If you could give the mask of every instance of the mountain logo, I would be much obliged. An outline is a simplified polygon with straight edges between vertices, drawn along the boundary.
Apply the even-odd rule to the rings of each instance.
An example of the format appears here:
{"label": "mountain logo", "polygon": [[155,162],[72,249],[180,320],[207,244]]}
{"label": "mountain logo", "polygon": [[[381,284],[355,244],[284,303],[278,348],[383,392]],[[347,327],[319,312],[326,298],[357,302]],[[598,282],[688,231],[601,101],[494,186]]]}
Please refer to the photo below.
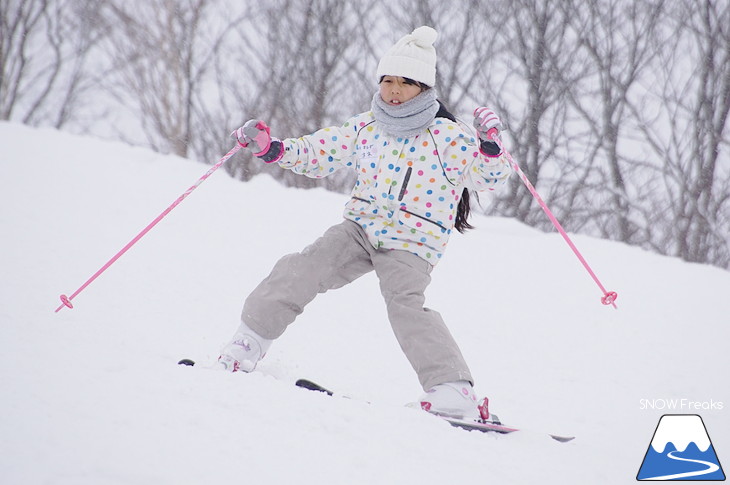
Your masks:
{"label": "mountain logo", "polygon": [[648,480],[653,481],[685,480],[722,481],[726,478],[702,419],[699,415],[680,415],[668,414],[661,417],[648,448],[636,478],[640,481]]}

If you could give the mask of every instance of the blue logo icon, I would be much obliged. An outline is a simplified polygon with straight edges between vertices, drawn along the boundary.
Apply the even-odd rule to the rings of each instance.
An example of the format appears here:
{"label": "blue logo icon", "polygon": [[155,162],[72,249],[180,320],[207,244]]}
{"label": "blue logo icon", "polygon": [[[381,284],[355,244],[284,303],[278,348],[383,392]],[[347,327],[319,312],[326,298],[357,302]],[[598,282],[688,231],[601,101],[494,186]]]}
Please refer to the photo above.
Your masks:
{"label": "blue logo icon", "polygon": [[661,417],[636,478],[640,481],[647,480],[656,481],[685,480],[722,481],[726,478],[706,429],[704,423],[699,415],[672,415],[668,414]]}

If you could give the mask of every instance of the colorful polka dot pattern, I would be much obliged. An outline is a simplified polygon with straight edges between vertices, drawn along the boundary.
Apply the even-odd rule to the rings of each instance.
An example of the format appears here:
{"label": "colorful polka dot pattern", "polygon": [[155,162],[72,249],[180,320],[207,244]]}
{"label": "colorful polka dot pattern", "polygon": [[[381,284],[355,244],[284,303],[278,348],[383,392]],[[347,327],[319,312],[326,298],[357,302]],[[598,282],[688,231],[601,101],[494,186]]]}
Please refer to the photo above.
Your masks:
{"label": "colorful polka dot pattern", "polygon": [[504,184],[512,170],[504,157],[489,157],[481,153],[475,139],[464,132],[458,124],[438,117],[427,130],[413,138],[401,138],[389,136],[380,130],[370,111],[351,118],[341,127],[329,127],[303,137],[284,140],[285,154],[279,163],[282,167],[313,178],[324,177],[343,167],[356,169],[358,177],[344,212],[344,217],[361,224],[374,248],[408,250],[435,265],[442,256],[454,227],[458,204],[464,187],[476,190],[492,190]]}

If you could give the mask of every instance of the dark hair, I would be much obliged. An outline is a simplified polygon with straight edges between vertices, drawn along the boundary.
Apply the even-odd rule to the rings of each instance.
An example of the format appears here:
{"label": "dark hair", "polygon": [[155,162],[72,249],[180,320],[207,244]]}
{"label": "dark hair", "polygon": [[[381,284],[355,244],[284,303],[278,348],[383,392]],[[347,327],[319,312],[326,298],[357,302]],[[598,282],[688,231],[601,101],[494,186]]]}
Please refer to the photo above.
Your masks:
{"label": "dark hair", "polygon": [[[403,77],[404,83],[404,84],[413,85],[420,87],[422,91],[426,91],[432,87],[425,84],[407,77]],[[384,74],[383,76],[381,76],[378,82],[380,84],[383,80],[385,76]]]}
{"label": "dark hair", "polygon": [[[462,234],[468,230],[475,228],[467,221],[471,213],[470,196],[470,191],[465,187],[462,192],[462,195],[457,208],[457,212],[455,224],[455,229]],[[454,122],[457,122],[455,116],[449,112],[441,101],[438,101],[439,105],[439,109],[435,117],[440,117],[448,119]]]}

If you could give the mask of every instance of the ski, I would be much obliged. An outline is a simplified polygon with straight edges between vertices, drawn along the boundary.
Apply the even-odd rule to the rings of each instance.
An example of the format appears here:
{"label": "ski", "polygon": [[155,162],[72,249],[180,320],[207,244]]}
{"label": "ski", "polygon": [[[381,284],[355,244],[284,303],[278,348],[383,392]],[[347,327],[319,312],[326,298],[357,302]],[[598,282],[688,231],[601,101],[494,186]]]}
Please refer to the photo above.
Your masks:
{"label": "ski", "polygon": [[[493,420],[467,420],[438,415],[436,414],[430,414],[433,416],[443,420],[455,427],[470,431],[489,432],[505,434],[522,431],[518,428],[504,425],[492,414]],[[323,393],[329,396],[335,396],[333,391],[317,383],[307,379],[302,378],[295,381],[295,386],[308,390]],[[552,439],[562,443],[568,442],[574,439],[574,436],[568,436],[548,434]],[[192,366],[196,365],[194,361],[188,358],[179,360],[178,365]]]}
{"label": "ski", "polygon": [[[499,422],[495,422],[480,420],[465,420],[461,419],[434,415],[448,422],[453,426],[470,431],[490,432],[494,432],[502,434],[507,434],[520,431],[522,429],[503,425]],[[573,436],[566,436],[551,434],[547,434],[553,439],[559,442],[568,442],[576,438]]]}
{"label": "ski", "polygon": [[333,396],[334,392],[312,381],[305,379],[298,379],[295,384],[298,387],[313,391],[321,392],[326,394],[329,396]]}
{"label": "ski", "polygon": [[[295,382],[295,386],[302,388],[312,391],[322,392],[330,396],[334,395],[333,391],[325,388],[314,382],[307,379],[300,379]],[[179,360],[177,364],[180,365],[193,367],[197,363],[193,360],[188,358],[184,358]]]}
{"label": "ski", "polygon": [[[471,420],[467,420],[432,414],[433,416],[441,419],[456,427],[470,431],[489,432],[494,432],[502,434],[507,434],[520,431],[522,429],[504,425],[500,421]],[[329,396],[333,396],[334,392],[312,381],[305,379],[298,379],[295,384],[298,387],[313,391],[325,393]],[[551,434],[547,434],[553,439],[562,443],[568,442],[574,439],[574,436],[566,436]]]}

